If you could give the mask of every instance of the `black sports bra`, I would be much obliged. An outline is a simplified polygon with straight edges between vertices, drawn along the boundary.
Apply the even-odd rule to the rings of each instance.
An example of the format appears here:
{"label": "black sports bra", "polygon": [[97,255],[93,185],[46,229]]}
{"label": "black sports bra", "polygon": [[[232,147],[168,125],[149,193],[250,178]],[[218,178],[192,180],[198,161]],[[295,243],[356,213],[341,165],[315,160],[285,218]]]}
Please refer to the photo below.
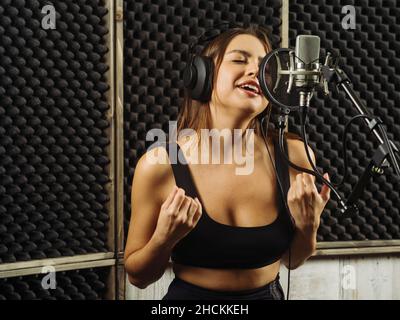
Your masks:
{"label": "black sports bra", "polygon": [[[278,193],[278,217],[270,224],[264,226],[246,227],[228,225],[217,222],[208,215],[203,206],[202,215],[195,228],[176,244],[172,251],[171,258],[174,262],[185,265],[209,268],[222,268],[226,269],[237,268],[243,269],[250,268],[259,268],[276,262],[288,249],[294,234],[294,225],[290,214],[286,209],[282,195],[277,180]],[[177,186],[185,190],[185,194],[193,198],[197,197],[202,204],[201,198],[198,193],[191,174],[188,165],[180,163],[179,158],[186,160],[180,147],[175,141],[168,145],[175,144],[174,148],[181,154],[178,158],[173,157],[167,148]],[[278,143],[275,139],[274,142],[276,168],[283,185],[284,195],[288,192],[290,184],[288,166],[282,158]],[[287,152],[287,143],[284,139],[286,154]]]}

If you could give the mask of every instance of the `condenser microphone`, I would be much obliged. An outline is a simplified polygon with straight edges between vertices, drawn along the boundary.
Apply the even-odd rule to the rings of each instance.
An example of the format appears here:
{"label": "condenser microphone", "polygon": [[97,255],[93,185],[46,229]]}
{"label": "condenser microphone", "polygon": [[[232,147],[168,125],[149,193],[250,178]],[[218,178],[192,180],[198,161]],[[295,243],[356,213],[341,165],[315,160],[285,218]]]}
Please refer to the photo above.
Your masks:
{"label": "condenser microphone", "polygon": [[265,56],[260,64],[259,81],[262,90],[265,96],[274,104],[286,110],[296,111],[301,106],[308,106],[314,90],[325,85],[322,69],[322,65],[319,60],[320,58],[320,37],[313,35],[300,35],[296,37],[296,46],[294,49],[288,48],[279,48],[272,51]]}
{"label": "condenser microphone", "polygon": [[295,58],[295,71],[297,71],[295,77],[295,86],[298,88],[309,90],[314,88],[320,81],[320,77],[321,73],[319,60],[320,52],[320,39],[318,36],[308,35],[300,35],[296,37]]}

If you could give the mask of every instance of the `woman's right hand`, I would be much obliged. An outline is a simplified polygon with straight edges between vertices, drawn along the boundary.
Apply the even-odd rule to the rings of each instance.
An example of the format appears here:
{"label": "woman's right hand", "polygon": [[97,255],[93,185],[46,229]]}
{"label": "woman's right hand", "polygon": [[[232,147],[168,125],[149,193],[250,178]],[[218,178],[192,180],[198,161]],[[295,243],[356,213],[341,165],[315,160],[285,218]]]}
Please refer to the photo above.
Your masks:
{"label": "woman's right hand", "polygon": [[154,234],[153,236],[162,243],[170,244],[172,247],[190,232],[197,224],[202,214],[202,207],[200,201],[196,198],[194,199],[188,196],[185,196],[185,191],[175,185],[174,188],[162,205]]}

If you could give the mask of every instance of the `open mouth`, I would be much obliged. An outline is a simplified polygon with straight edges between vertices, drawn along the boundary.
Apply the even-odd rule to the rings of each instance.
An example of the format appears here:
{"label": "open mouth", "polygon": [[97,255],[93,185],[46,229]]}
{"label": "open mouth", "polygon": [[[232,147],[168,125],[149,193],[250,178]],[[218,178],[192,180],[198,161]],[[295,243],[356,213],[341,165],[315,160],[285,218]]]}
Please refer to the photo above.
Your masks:
{"label": "open mouth", "polygon": [[260,93],[260,89],[258,85],[251,83],[245,83],[238,86],[238,87],[247,93],[253,95],[251,96],[259,95]]}
{"label": "open mouth", "polygon": [[238,86],[238,88],[250,95],[253,96],[258,96],[259,94],[259,90],[258,92],[257,88],[246,86],[248,85],[243,85],[245,86]]}

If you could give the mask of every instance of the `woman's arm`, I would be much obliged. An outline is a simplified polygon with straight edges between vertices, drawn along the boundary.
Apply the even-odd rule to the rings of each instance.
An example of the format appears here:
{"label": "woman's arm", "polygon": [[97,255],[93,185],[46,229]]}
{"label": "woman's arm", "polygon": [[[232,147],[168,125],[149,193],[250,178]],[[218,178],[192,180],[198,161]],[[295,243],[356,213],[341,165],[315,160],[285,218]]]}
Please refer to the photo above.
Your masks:
{"label": "woman's arm", "polygon": [[[153,154],[157,148],[149,151],[137,164],[132,187],[132,213],[125,253],[125,268],[128,274],[129,281],[136,286],[143,289],[160,278],[163,274],[168,264],[169,258],[173,247],[195,227],[201,216],[202,209],[199,200],[186,196],[184,190],[167,183],[168,177],[172,172],[165,149],[161,151],[162,164],[154,163],[148,159],[156,159]],[[168,193],[162,190],[169,188]],[[149,153],[152,157],[146,157]]]}
{"label": "woman's arm", "polygon": [[[172,248],[167,243],[161,243],[153,236],[157,223],[159,212],[163,201],[165,197],[161,186],[165,186],[165,181],[168,168],[168,164],[155,164],[148,161],[145,154],[139,160],[136,166],[134,176],[132,183],[131,202],[131,218],[125,250],[125,268],[127,272],[129,281],[134,285],[143,289],[160,278],[163,274],[168,264]],[[162,147],[158,147],[147,152],[155,156],[159,152],[163,152]]]}
{"label": "woman's arm", "polygon": [[[315,254],[317,241],[317,233],[320,222],[320,217],[329,199],[330,189],[324,184],[319,194],[315,184],[315,177],[309,174],[296,171],[296,178],[291,182],[291,186],[288,193],[288,204],[296,225],[294,237],[291,244],[290,253],[290,269],[295,269],[302,265],[309,257]],[[303,141],[296,140],[290,146],[289,159],[298,166],[314,171],[308,160],[304,147]],[[289,270],[289,250],[287,250],[281,259],[284,264]],[[316,165],[314,152],[309,147],[309,153],[315,166]],[[325,179],[329,179],[325,173]]]}
{"label": "woman's arm", "polygon": [[170,256],[172,250],[172,246],[169,246],[164,243],[159,243],[156,239],[152,238],[143,248],[132,253],[125,258],[125,268],[127,272],[130,283],[141,289],[145,288],[150,284],[158,280],[163,274],[168,264]]}
{"label": "woman's arm", "polygon": [[[311,232],[303,231],[297,228],[296,227],[294,237],[291,245],[290,270],[295,269],[302,265],[307,259],[315,253],[316,247],[316,232]],[[289,270],[289,249],[282,257],[282,261]]]}

